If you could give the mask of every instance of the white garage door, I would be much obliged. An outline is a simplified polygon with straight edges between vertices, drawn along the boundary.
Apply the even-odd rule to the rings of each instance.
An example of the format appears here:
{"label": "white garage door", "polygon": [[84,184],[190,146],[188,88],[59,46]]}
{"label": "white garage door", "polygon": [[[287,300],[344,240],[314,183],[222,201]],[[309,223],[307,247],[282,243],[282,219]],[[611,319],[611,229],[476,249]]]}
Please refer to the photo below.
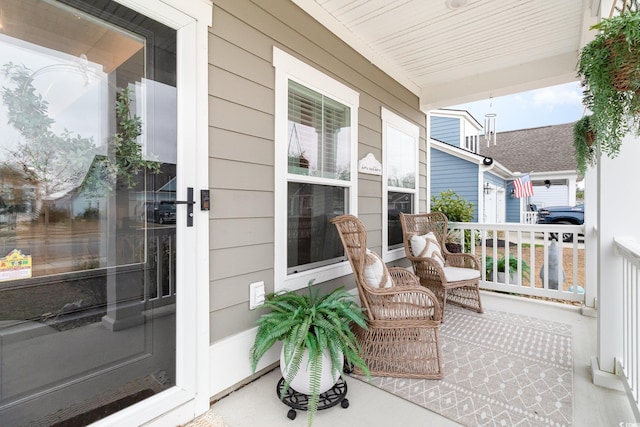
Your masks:
{"label": "white garage door", "polygon": [[569,205],[569,193],[567,185],[553,185],[548,188],[544,186],[534,186],[534,195],[531,200],[531,203],[535,204],[538,208],[550,206],[565,206]]}

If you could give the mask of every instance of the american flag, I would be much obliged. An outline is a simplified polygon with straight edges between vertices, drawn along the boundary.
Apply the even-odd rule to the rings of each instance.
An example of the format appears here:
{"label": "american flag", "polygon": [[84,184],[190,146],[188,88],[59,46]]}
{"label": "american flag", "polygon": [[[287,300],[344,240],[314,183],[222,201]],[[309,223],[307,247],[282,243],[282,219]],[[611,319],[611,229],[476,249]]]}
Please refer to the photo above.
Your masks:
{"label": "american flag", "polygon": [[520,177],[513,181],[513,183],[515,190],[514,194],[516,198],[520,198],[524,197],[533,196],[534,194],[533,186],[529,173]]}

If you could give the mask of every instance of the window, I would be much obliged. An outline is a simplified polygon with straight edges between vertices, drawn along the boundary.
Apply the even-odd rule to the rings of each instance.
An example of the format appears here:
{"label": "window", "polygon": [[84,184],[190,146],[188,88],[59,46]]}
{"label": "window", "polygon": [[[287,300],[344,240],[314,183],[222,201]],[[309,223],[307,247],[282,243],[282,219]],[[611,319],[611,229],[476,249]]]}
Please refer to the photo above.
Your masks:
{"label": "window", "polygon": [[274,65],[276,69],[275,152],[275,260],[275,289],[301,289],[313,278],[318,282],[348,274],[350,270],[336,228],[328,222],[332,217],[347,213],[357,214],[357,175],[356,171],[358,94],[346,86],[274,47]]}
{"label": "window", "polygon": [[473,135],[469,136],[465,136],[465,146],[464,148],[474,153],[479,153],[479,149],[478,151],[479,145],[479,136],[477,135]]}
{"label": "window", "polygon": [[403,239],[399,216],[399,212],[408,213],[417,213],[418,177],[418,153],[419,127],[386,109],[382,108],[381,114],[383,123],[383,236],[383,252],[385,261],[391,261],[405,256],[403,246]]}

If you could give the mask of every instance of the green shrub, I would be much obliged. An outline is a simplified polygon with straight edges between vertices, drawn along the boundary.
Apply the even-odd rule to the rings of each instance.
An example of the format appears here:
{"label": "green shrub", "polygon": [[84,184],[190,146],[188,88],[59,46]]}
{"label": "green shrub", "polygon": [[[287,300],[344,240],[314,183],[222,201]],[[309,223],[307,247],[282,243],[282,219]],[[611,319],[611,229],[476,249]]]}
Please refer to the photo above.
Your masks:
{"label": "green shrub", "polygon": [[[441,212],[445,214],[450,224],[456,222],[470,222],[473,218],[474,205],[452,190],[450,189],[440,193],[439,197],[431,195],[431,212]],[[460,232],[455,230],[450,230],[447,239],[450,243],[459,243],[460,239]],[[465,252],[470,252],[471,244],[471,234],[470,230],[465,230],[464,235]],[[449,251],[458,251],[452,247],[448,247]]]}
{"label": "green shrub", "polygon": [[447,217],[449,222],[470,222],[473,218],[474,204],[468,201],[454,191],[449,189],[443,192],[437,197],[433,195],[431,197],[431,212],[443,212]]}

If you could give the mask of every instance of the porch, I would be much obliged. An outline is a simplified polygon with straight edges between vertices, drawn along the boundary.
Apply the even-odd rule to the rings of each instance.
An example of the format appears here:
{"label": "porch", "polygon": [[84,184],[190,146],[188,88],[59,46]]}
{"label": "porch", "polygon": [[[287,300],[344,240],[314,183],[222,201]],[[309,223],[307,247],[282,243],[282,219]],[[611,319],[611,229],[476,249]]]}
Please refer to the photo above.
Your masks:
{"label": "porch", "polygon": [[[573,344],[573,426],[616,426],[624,422],[636,422],[625,393],[593,385],[590,369],[590,359],[596,352],[597,330],[597,318],[582,315],[578,306],[506,295],[482,290],[483,305],[486,310],[513,313],[571,325]],[[397,396],[353,378],[347,378],[349,407],[345,409],[336,407],[317,412],[313,426],[336,426],[340,425],[359,426],[409,425],[452,426],[459,424]],[[280,375],[278,368],[266,371],[255,381],[213,403],[212,409],[215,414],[221,416],[228,426],[240,427],[249,426],[297,426],[306,425],[306,413],[299,411],[295,421],[288,420],[286,415],[289,408],[278,400],[275,391]],[[447,376],[445,365],[445,381]]]}
{"label": "porch", "polygon": [[[573,416],[572,425],[617,425],[636,422],[635,409],[629,402],[637,400],[633,390],[638,387],[634,364],[628,364],[626,370],[621,356],[618,370],[624,378],[617,386],[627,385],[627,392],[598,386],[593,373],[593,359],[598,353],[598,320],[595,305],[597,291],[592,280],[588,280],[587,275],[595,275],[593,266],[585,266],[585,252],[591,236],[584,237],[584,226],[567,225],[494,224],[459,223],[452,224],[451,243],[457,243],[462,250],[476,253],[483,265],[481,280],[483,306],[486,312],[502,312],[570,326],[572,345],[572,365],[573,383],[571,395]],[[317,413],[314,425],[348,425],[361,426],[426,424],[439,426],[458,425],[455,421],[374,386],[353,378],[347,378],[350,407],[344,410],[337,407]],[[295,422],[288,421],[286,415],[289,408],[279,402],[274,389],[281,374],[275,365],[260,373],[256,380],[224,397],[218,396],[212,406],[213,413],[223,417],[227,424],[240,427],[258,425],[301,425],[306,422],[306,415],[300,411]],[[625,275],[623,281],[626,296],[625,313],[634,313],[638,310],[629,297],[636,296],[637,274],[630,273],[640,258],[630,242],[620,241],[618,250],[624,262]],[[620,324],[611,326],[626,332],[625,357],[628,361],[637,359],[634,319],[628,315],[625,321],[620,315]],[[513,270],[510,275],[498,276],[498,268],[490,269],[487,260],[503,258],[517,258],[512,265]],[[557,242],[556,237],[571,235],[572,243]],[[445,382],[449,373],[445,362]],[[448,328],[456,329],[456,325],[447,324]],[[457,322],[455,316],[448,322]],[[493,418],[490,423],[498,423]]]}

